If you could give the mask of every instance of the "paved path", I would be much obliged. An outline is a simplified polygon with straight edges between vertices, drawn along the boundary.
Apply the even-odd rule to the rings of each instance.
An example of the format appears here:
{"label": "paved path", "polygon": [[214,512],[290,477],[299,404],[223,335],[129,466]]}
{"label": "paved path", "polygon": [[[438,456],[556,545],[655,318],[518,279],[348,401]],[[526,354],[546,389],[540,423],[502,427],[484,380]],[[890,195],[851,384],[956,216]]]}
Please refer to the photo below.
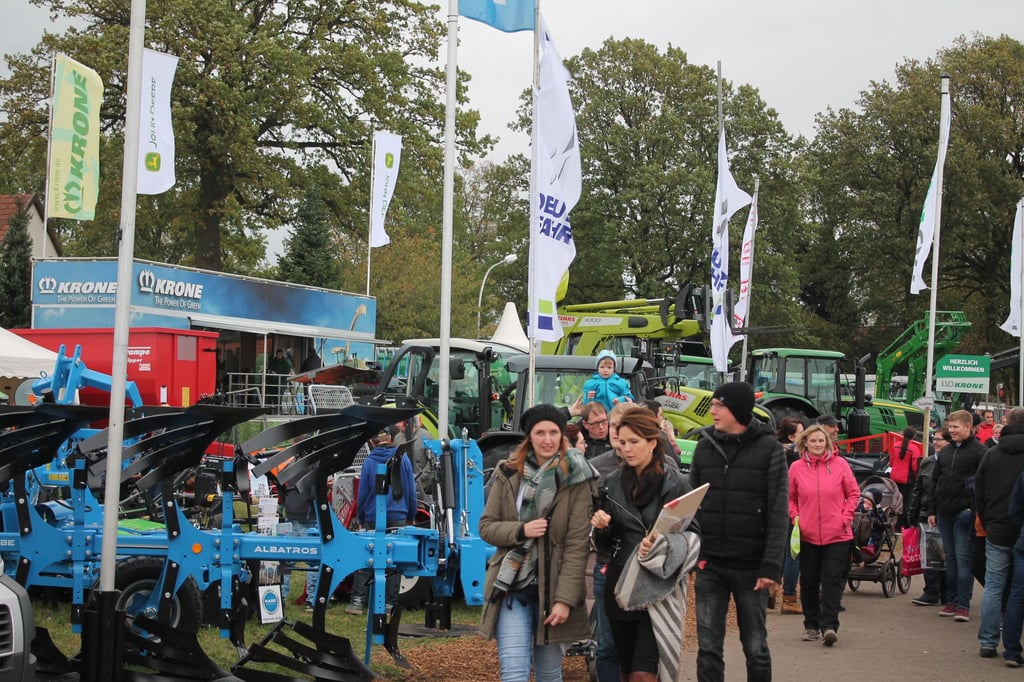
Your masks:
{"label": "paved path", "polygon": [[[887,599],[883,597],[880,584],[864,582],[857,593],[844,592],[845,610],[840,617],[839,642],[832,648],[825,647],[819,642],[801,642],[802,616],[780,615],[778,610],[768,616],[769,641],[773,660],[774,680],[781,681],[841,680],[845,682],[878,681],[940,680],[944,682],[1000,680],[1024,680],[1024,668],[1010,669],[1003,665],[1002,649],[995,659],[980,659],[977,632],[982,589],[977,583],[972,602],[972,620],[967,623],[954,622],[952,618],[939,618],[937,608],[912,605],[910,600],[921,592],[922,578],[914,577],[909,594],[899,594]],[[726,643],[726,676],[728,680],[745,680],[745,662],[737,633],[730,633]],[[688,643],[683,668],[692,672],[686,680],[696,680],[696,642]]]}

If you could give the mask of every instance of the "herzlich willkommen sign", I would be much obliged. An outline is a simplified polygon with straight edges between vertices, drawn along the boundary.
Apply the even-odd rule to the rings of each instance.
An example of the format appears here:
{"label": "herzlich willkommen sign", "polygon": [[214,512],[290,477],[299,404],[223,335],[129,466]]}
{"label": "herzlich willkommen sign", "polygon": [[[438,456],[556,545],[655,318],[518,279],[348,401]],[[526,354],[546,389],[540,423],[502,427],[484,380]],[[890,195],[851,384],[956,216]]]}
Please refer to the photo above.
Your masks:
{"label": "herzlich willkommen sign", "polygon": [[990,358],[986,356],[962,355],[947,355],[937,363],[935,375],[937,391],[976,394],[985,394],[989,393],[990,367]]}

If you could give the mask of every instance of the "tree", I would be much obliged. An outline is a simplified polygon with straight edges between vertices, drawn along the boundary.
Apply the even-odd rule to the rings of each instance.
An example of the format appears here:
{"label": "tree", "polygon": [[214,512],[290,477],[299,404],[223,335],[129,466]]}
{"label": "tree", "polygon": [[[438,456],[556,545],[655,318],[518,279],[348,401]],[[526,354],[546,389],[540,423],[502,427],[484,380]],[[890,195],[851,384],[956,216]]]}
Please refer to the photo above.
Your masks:
{"label": "tree", "polygon": [[277,279],[284,281],[313,286],[336,289],[341,285],[341,269],[337,256],[336,241],[333,237],[329,222],[330,214],[318,189],[312,188],[296,217],[296,223],[285,243],[285,253],[279,260],[277,267]]}
{"label": "tree", "polygon": [[[801,252],[801,300],[825,320],[840,326],[850,353],[876,352],[928,309],[929,296],[908,294],[922,207],[935,161],[938,137],[940,75],[951,75],[952,123],[944,176],[938,308],[965,310],[973,323],[972,332],[962,345],[964,351],[987,352],[1011,341],[996,328],[1005,317],[1008,297],[1009,245],[1015,201],[1024,191],[1024,54],[1024,44],[1007,37],[959,39],[924,64],[909,60],[897,67],[895,83],[875,82],[860,97],[857,110],[826,111],[817,118],[818,134],[808,155],[808,165],[816,169],[808,184],[808,207],[816,227]],[[926,267],[926,281],[930,281],[930,260]]]}
{"label": "tree", "polygon": [[19,202],[16,213],[9,219],[9,225],[0,250],[0,269],[4,274],[0,282],[0,326],[7,328],[30,327],[31,321],[32,244],[28,229],[30,218],[28,208]]}
{"label": "tree", "polygon": [[[580,141],[584,177],[582,197],[571,215],[578,256],[571,267],[567,302],[669,297],[686,281],[706,284],[710,277],[711,228],[716,176],[718,129],[715,73],[707,67],[689,64],[685,52],[671,46],[663,52],[640,39],[606,40],[598,51],[588,49],[566,61]],[[796,276],[789,255],[792,242],[799,239],[802,230],[796,156],[803,142],[790,137],[753,87],[724,82],[726,128],[733,172],[740,186],[752,192],[755,177],[761,179],[760,228],[755,256],[754,325],[767,325],[794,320],[793,300],[767,293],[796,289]],[[732,287],[737,290],[740,237],[745,210],[735,216],[731,228]],[[520,108],[519,129],[530,129],[529,108]]]}
{"label": "tree", "polygon": [[[177,186],[161,196],[139,198],[137,256],[219,270],[250,272],[264,256],[263,230],[289,224],[309,182],[326,170],[336,176],[334,197],[325,198],[335,210],[339,230],[361,232],[368,203],[368,161],[372,132],[381,127],[403,135],[405,164],[440,176],[444,73],[434,63],[444,32],[434,7],[410,0],[324,0],[234,0],[212,4],[201,0],[167,0],[149,5],[146,40],[149,47],[181,56],[172,94],[177,153]],[[31,54],[9,58],[13,76],[0,84],[0,106],[8,118],[0,128],[0,148],[29,140],[34,149],[45,143],[48,59],[53,51],[63,51],[98,71],[106,84],[101,157],[104,170],[96,223],[58,225],[69,251],[81,255],[113,254],[116,244],[129,7],[128,0],[32,0],[55,14],[73,17],[76,25],[61,35],[48,34]],[[460,152],[468,155],[485,149],[488,141],[475,138],[476,112],[459,113]]]}

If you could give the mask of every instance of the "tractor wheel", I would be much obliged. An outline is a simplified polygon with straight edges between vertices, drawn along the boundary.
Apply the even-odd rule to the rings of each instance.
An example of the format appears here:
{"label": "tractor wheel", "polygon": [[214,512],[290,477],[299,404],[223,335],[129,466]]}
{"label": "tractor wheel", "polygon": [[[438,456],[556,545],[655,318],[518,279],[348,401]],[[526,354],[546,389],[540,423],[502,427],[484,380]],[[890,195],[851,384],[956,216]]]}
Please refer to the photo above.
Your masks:
{"label": "tractor wheel", "polygon": [[797,409],[787,405],[775,405],[770,408],[776,424],[786,417],[791,417],[796,419],[805,424],[813,423],[816,419],[816,415],[813,417],[809,416],[802,410]]}
{"label": "tractor wheel", "polygon": [[427,602],[432,598],[432,593],[431,578],[427,576],[401,576],[401,580],[398,598],[398,603],[405,610],[418,610]]}
{"label": "tractor wheel", "polygon": [[[117,611],[124,611],[130,622],[137,615],[141,614],[156,619],[156,607],[149,603],[153,591],[158,585],[162,572],[164,561],[156,557],[133,557],[117,563],[114,587],[120,592],[116,605]],[[202,620],[202,603],[200,591],[194,579],[190,577],[182,585],[172,602],[169,625],[186,634],[197,634]]]}

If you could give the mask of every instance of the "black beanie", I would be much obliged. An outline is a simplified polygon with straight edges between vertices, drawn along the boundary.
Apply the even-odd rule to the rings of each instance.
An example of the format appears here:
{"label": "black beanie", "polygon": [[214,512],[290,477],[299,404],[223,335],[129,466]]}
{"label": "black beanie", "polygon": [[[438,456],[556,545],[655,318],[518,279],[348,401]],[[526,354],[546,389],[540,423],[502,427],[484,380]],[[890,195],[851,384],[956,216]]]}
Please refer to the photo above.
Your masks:
{"label": "black beanie", "polygon": [[564,412],[558,408],[550,404],[540,404],[524,411],[521,417],[521,423],[523,432],[529,435],[535,425],[543,421],[550,421],[556,424],[564,434],[567,422],[567,418]]}
{"label": "black beanie", "polygon": [[753,387],[747,382],[735,381],[719,385],[714,392],[713,399],[719,400],[724,406],[728,408],[738,422],[743,425],[747,425],[751,422],[753,408],[755,404],[755,397]]}

